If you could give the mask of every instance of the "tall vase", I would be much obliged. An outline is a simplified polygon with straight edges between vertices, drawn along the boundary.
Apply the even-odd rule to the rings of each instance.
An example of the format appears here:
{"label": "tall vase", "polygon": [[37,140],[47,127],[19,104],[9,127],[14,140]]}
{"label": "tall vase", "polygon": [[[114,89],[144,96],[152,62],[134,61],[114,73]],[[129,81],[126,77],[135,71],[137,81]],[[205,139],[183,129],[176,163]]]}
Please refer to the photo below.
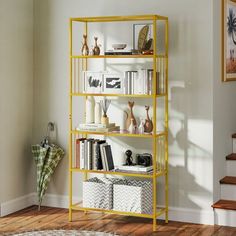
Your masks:
{"label": "tall vase", "polygon": [[95,43],[95,45],[93,49],[92,48],[93,54],[94,55],[100,55],[100,49],[97,43],[98,38],[96,37],[94,37]]}
{"label": "tall vase", "polygon": [[131,119],[133,119],[134,126],[136,127],[137,125],[137,123],[133,113],[134,102],[130,102],[129,100],[128,104],[130,111],[128,115],[127,113],[126,125],[126,129],[128,130],[130,126],[131,123]]}
{"label": "tall vase", "polygon": [[145,120],[144,128],[144,132],[151,133],[153,129],[153,123],[149,116],[149,112],[148,114],[149,110],[149,106],[145,106],[146,114],[147,114],[147,118]]}
{"label": "tall vase", "polygon": [[100,124],[101,122],[101,109],[100,102],[96,102],[94,112],[95,113],[94,116],[95,120],[95,124]]}
{"label": "tall vase", "polygon": [[89,49],[87,43],[87,35],[83,35],[83,44],[81,50],[82,55],[89,55]]}
{"label": "tall vase", "polygon": [[86,121],[87,125],[89,123],[94,123],[94,108],[95,104],[94,97],[92,96],[88,96],[86,100]]}

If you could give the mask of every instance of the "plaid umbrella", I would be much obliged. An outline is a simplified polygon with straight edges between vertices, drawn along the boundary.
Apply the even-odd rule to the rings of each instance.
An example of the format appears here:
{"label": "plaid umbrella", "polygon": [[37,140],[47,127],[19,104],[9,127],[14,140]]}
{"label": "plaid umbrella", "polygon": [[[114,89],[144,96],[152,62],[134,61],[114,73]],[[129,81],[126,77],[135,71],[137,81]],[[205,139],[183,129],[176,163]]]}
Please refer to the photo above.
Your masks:
{"label": "plaid umbrella", "polygon": [[47,188],[52,175],[54,172],[59,162],[63,157],[64,156],[64,152],[61,148],[56,145],[46,146],[48,147],[43,147],[39,145],[33,145],[32,148],[32,152],[36,163],[37,169],[37,191],[39,208],[39,210],[43,199],[43,197]]}

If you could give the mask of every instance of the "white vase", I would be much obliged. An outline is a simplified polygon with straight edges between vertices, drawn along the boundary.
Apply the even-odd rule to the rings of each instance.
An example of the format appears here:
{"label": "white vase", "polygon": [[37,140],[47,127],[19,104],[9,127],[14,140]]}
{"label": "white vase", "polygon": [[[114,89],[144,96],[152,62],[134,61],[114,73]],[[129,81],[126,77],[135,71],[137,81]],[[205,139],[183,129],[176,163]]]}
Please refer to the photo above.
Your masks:
{"label": "white vase", "polygon": [[101,122],[101,109],[100,102],[96,102],[94,111],[95,115],[94,113],[94,118],[95,124],[100,124]]}
{"label": "white vase", "polygon": [[131,123],[128,130],[130,133],[135,133],[136,129],[136,126],[134,124],[134,119],[131,119]]}
{"label": "white vase", "polygon": [[93,97],[92,96],[88,96],[86,100],[86,121],[87,125],[89,123],[94,123],[94,110],[95,102]]}
{"label": "white vase", "polygon": [[141,120],[140,124],[138,129],[140,134],[143,134],[144,132],[144,119],[141,118],[140,120]]}

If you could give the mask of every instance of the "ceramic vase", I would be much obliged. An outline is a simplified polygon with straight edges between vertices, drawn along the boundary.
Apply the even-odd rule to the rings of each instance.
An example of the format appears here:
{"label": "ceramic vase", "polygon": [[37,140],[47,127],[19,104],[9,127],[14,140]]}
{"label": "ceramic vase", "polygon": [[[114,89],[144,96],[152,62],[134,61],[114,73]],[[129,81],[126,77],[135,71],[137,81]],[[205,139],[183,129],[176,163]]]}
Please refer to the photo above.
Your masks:
{"label": "ceramic vase", "polygon": [[94,110],[95,102],[93,97],[92,96],[88,96],[86,100],[86,121],[87,125],[89,123],[94,123]]}
{"label": "ceramic vase", "polygon": [[98,38],[96,37],[94,37],[95,43],[95,45],[93,49],[92,48],[93,55],[100,55],[100,49],[97,43]]}
{"label": "ceramic vase", "polygon": [[94,112],[95,113],[94,116],[94,121],[96,124],[100,124],[101,122],[101,109],[100,102],[96,102]]}
{"label": "ceramic vase", "polygon": [[136,129],[136,125],[134,123],[134,119],[131,118],[131,123],[128,129],[129,132],[131,133],[135,133]]}
{"label": "ceramic vase", "polygon": [[143,118],[140,119],[140,124],[138,128],[139,133],[142,134],[144,133],[144,125],[145,123]]}

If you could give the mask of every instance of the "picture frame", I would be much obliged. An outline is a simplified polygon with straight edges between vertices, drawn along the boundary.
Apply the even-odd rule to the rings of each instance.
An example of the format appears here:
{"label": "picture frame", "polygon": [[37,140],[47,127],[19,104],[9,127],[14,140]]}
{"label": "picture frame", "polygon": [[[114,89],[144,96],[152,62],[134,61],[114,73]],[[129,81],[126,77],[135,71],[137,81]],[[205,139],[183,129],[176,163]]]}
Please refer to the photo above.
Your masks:
{"label": "picture frame", "polygon": [[103,74],[102,72],[90,71],[83,71],[83,80],[84,84],[83,87],[83,92],[86,93],[101,94],[103,90]]}
{"label": "picture frame", "polygon": [[138,51],[141,49],[138,47],[139,35],[140,31],[144,26],[148,26],[149,28],[147,35],[147,42],[149,39],[153,39],[153,24],[149,23],[139,23],[137,24],[133,24],[133,49]]}
{"label": "picture frame", "polygon": [[233,30],[236,30],[234,21],[236,21],[236,0],[222,0],[222,80],[223,82],[236,81],[236,35]]}
{"label": "picture frame", "polygon": [[120,74],[116,73],[104,73],[103,76],[103,93],[106,94],[122,94],[123,92],[123,78]]}

